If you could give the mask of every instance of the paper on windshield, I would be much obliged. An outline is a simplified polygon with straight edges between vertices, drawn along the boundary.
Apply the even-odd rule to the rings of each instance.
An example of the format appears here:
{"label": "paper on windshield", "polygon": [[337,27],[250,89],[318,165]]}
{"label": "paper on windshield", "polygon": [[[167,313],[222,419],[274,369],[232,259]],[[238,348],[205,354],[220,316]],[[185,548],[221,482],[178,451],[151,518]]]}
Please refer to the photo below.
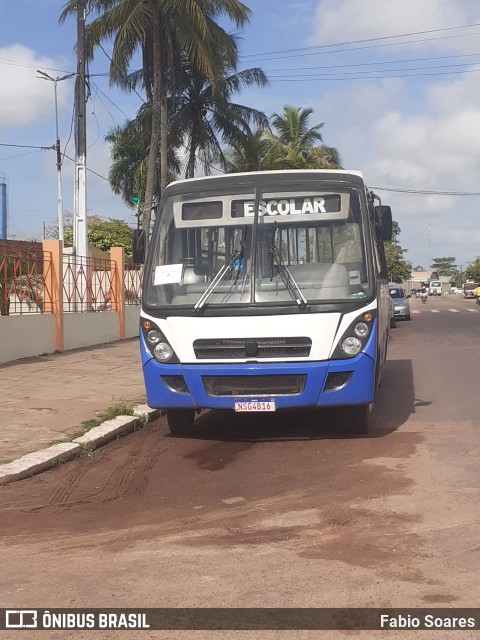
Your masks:
{"label": "paper on windshield", "polygon": [[156,266],[155,270],[154,279],[154,285],[177,284],[181,282],[183,265],[181,263],[177,264],[169,265],[164,265]]}

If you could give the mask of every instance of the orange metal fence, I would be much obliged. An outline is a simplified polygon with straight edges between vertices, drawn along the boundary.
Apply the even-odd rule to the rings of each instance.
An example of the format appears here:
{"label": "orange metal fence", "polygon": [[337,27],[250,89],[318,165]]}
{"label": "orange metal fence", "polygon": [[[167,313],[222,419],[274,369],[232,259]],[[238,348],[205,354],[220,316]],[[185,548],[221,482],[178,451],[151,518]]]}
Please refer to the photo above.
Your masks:
{"label": "orange metal fence", "polygon": [[129,262],[125,262],[125,303],[128,305],[140,305],[143,280],[143,266]]}
{"label": "orange metal fence", "polygon": [[51,254],[39,248],[30,247],[26,248],[12,246],[5,242],[0,242],[0,315],[19,315],[29,313],[42,313],[49,310],[44,309],[46,300],[51,298],[50,294],[52,285],[51,280]]}
{"label": "orange metal fence", "polygon": [[116,267],[115,262],[107,259],[93,258],[71,255],[63,255],[63,312],[93,312],[106,311],[116,307],[117,301],[113,284],[115,279]]}
{"label": "orange metal fence", "polygon": [[[20,315],[30,313],[53,313],[52,283],[53,269],[51,252],[35,247],[13,247],[9,243],[0,241],[0,315]],[[116,309],[118,302],[113,284],[116,276],[116,263],[108,259],[90,258],[64,254],[63,259],[63,312],[96,312]],[[125,305],[140,305],[143,275],[143,267],[126,261],[124,275]]]}

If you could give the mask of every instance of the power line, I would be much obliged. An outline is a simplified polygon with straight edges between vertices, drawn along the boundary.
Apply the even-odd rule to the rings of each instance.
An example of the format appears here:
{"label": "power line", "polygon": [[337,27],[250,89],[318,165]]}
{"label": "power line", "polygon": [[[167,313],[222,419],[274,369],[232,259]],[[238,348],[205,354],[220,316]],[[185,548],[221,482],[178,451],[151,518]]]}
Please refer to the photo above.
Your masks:
{"label": "power line", "polygon": [[[456,71],[455,70],[442,72],[420,73],[403,74],[399,73],[387,75],[372,75],[359,77],[351,76],[337,76],[325,74],[320,75],[316,77],[310,77],[308,81],[320,80],[321,81],[338,81],[361,80],[377,79],[400,78],[410,77],[433,76],[440,76],[460,74],[473,73],[479,72],[480,69],[464,69],[466,70]],[[290,76],[270,76],[269,78],[274,81],[283,82],[307,82],[307,79],[298,78],[294,78]]]}
{"label": "power line", "polygon": [[[123,72],[115,63],[111,57],[110,57],[101,44],[98,44],[99,47],[110,62],[115,68],[124,81],[128,83],[128,79]],[[133,87],[132,88],[133,92],[138,96],[144,105],[146,105],[146,103],[142,95]]]}
{"label": "power line", "polygon": [[[476,57],[480,56],[480,53],[472,53],[468,54],[462,54],[447,56],[437,56],[422,58],[412,58],[400,60],[394,60],[370,62],[361,62],[345,64],[334,64],[299,67],[281,67],[274,69],[264,69],[264,73],[269,73],[295,71],[323,69],[339,69],[355,67],[363,67],[376,66],[386,64],[402,64],[412,62],[426,62],[438,60],[454,59],[468,57]],[[456,66],[461,66],[469,64],[479,64],[474,62],[470,63],[467,61]],[[453,65],[439,65],[440,68]],[[419,67],[427,69],[431,67]]]}
{"label": "power line", "polygon": [[[283,56],[266,57],[264,58],[260,57],[255,58],[251,61],[245,61],[250,63],[254,60],[266,61],[273,60],[277,60],[289,58],[303,57],[316,55],[335,54],[348,51],[357,51],[362,50],[396,46],[400,46],[408,44],[415,44],[425,42],[434,42],[432,41],[470,36],[473,35],[479,35],[479,33],[475,33],[471,34],[463,34],[448,36],[444,36],[433,38],[426,38],[410,40],[399,42],[370,45],[359,47],[350,47],[338,49],[334,49],[327,51],[321,51]],[[326,45],[324,46],[332,47],[337,45]],[[240,57],[243,61],[243,56]]]}
{"label": "power line", "polygon": [[[387,69],[359,71],[348,71],[342,72],[342,75],[346,76],[358,74],[385,73],[411,71],[418,71],[434,69],[445,69],[455,67],[465,67],[467,63],[462,64],[438,65],[419,67],[408,67],[400,69]],[[320,75],[322,76],[339,75],[338,73],[332,73],[324,72],[326,73],[304,74],[295,73],[296,77],[313,78]],[[475,63],[471,63],[471,66],[480,64],[480,61]],[[269,76],[272,77],[289,77],[287,76]]]}
{"label": "power line", "polygon": [[15,144],[0,143],[0,146],[10,147],[21,148],[40,149],[43,150],[55,150],[55,146],[53,145],[48,147],[44,146],[23,145]]}
{"label": "power line", "polygon": [[472,197],[480,196],[480,192],[456,191],[448,191],[426,190],[414,189],[410,188],[390,187],[372,186],[371,188],[376,190],[383,191],[414,194],[429,195],[452,196],[474,196]]}
{"label": "power line", "polygon": [[[110,183],[110,180],[104,176],[87,167],[87,170],[88,172],[93,174],[109,183]],[[75,162],[75,160],[64,153],[64,157],[73,162]]]}
{"label": "power line", "polygon": [[[14,60],[10,59],[0,58],[0,64],[3,64],[11,66],[16,66],[29,68],[33,69],[37,69],[39,63],[32,64],[24,63]],[[70,71],[62,70],[57,69],[49,67],[42,67],[50,71],[58,73],[70,73]]]}
{"label": "power line", "polygon": [[118,125],[118,123],[114,117],[110,112],[103,101],[101,99],[98,94],[100,94],[126,118],[129,119],[129,116],[102,90],[100,88],[97,83],[92,81],[92,86],[96,89],[97,93],[97,97],[113,121]]}
{"label": "power line", "polygon": [[[343,41],[335,43],[290,49],[243,55],[242,58],[252,57],[257,58],[266,55],[273,55],[283,53],[292,53],[302,51],[311,51],[315,49],[322,49],[355,44],[362,44],[368,42],[373,42],[396,38],[419,35],[424,35],[432,33],[437,33],[445,31],[449,31],[462,28],[467,28],[480,26],[480,23],[471,23],[471,24],[442,28],[421,31],[404,33],[385,36],[347,41]],[[460,36],[452,36],[456,38]],[[459,34],[462,36],[466,34]],[[430,39],[424,39],[428,41]]]}
{"label": "power line", "polygon": [[17,155],[0,158],[0,161],[4,161],[6,160],[13,159],[21,157],[25,157],[25,156],[34,154],[39,152],[39,150],[33,150],[35,151],[30,151],[25,153],[17,154]]}

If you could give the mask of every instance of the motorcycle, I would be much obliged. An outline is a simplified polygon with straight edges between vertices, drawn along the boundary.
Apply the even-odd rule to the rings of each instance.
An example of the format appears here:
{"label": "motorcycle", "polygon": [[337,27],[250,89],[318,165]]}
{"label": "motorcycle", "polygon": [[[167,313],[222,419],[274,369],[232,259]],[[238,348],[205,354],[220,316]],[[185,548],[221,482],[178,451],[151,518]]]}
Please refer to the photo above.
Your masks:
{"label": "motorcycle", "polygon": [[422,303],[424,304],[426,303],[428,298],[428,294],[426,292],[422,292],[421,297]]}

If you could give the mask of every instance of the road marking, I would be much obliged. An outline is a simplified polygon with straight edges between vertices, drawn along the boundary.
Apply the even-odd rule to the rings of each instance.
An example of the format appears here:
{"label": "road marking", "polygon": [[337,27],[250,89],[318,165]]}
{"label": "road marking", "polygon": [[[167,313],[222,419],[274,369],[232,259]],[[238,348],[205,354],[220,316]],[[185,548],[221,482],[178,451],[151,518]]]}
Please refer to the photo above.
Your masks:
{"label": "road marking", "polygon": [[[423,312],[421,311],[428,311],[432,313],[439,313],[443,310],[435,309],[430,309],[424,308],[426,309],[415,309],[411,310],[412,315],[413,314],[418,314]],[[469,312],[478,313],[480,312],[480,309],[464,309],[458,310],[460,309],[449,308],[448,311],[454,313],[460,313],[461,311],[465,311]]]}

